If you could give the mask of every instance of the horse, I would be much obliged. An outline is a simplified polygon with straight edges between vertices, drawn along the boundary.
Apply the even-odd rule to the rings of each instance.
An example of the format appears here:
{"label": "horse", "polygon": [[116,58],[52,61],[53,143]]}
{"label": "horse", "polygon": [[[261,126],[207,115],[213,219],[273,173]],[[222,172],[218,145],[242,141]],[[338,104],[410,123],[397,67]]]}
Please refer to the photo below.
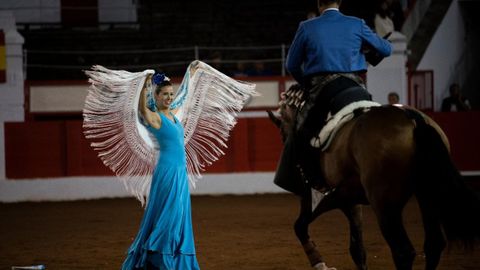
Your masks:
{"label": "horse", "polygon": [[[318,153],[318,169],[322,171],[326,183],[335,190],[324,197],[316,208],[312,209],[312,189],[303,181],[300,195],[300,213],[294,225],[294,230],[312,267],[320,270],[335,269],[327,266],[308,232],[308,225],[322,214],[333,209],[340,209],[348,219],[350,232],[350,241],[349,252],[358,270],[367,270],[367,258],[362,236],[362,205],[370,205],[376,217],[380,230],[390,249],[394,264],[397,270],[411,270],[416,254],[413,246],[408,237],[402,222],[402,211],[408,200],[414,195],[417,199],[425,233],[424,248],[426,270],[436,270],[444,248],[456,244],[470,251],[480,240],[480,201],[477,194],[464,183],[461,175],[451,159],[448,139],[437,123],[425,114],[413,108],[385,105],[364,110],[337,130],[328,148]],[[303,101],[294,99],[300,97],[299,88],[292,90],[288,97],[283,93],[278,116],[267,110],[270,118],[280,129],[283,142],[293,130],[295,116]],[[300,177],[291,181],[302,181]]]}

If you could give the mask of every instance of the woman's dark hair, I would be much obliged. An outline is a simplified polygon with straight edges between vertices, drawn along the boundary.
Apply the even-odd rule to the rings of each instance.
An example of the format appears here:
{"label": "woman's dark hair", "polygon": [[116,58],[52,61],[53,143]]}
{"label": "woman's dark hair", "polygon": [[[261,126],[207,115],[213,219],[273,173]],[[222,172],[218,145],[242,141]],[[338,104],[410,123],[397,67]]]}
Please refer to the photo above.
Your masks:
{"label": "woman's dark hair", "polygon": [[166,86],[170,86],[173,84],[170,81],[166,80],[164,80],[164,81],[157,85],[156,84],[155,93],[158,95],[162,88]]}

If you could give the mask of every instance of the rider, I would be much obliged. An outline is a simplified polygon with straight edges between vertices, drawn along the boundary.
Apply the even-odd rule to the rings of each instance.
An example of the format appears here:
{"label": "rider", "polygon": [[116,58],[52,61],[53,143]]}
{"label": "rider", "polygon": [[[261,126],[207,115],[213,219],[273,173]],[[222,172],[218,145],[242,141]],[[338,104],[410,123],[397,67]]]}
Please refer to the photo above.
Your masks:
{"label": "rider", "polygon": [[[371,100],[371,95],[366,91],[362,77],[367,69],[367,60],[375,66],[381,59],[391,54],[392,48],[389,42],[375,34],[365,23],[362,19],[342,14],[339,9],[342,0],[318,0],[319,17],[301,22],[295,36],[288,53],[286,67],[295,80],[304,86],[307,101],[297,116],[296,130],[287,138],[274,181],[277,185],[295,193],[299,189],[291,186],[292,172],[290,168],[299,167],[311,187],[318,189],[327,187],[319,168],[319,163],[317,150],[310,146],[310,139],[317,135],[323,126],[329,112],[334,112],[340,109],[333,107],[343,106],[351,102],[359,100]],[[295,153],[302,153],[296,157]],[[370,48],[368,54],[366,48]],[[375,59],[368,57],[373,55]]]}

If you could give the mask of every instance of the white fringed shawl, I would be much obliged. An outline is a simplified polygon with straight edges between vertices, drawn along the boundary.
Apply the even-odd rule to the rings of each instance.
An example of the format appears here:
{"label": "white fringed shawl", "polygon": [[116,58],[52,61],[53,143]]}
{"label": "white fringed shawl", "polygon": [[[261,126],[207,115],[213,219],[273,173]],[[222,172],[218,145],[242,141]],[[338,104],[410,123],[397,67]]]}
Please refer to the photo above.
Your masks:
{"label": "white fringed shawl", "polygon": [[[153,69],[135,73],[117,70],[110,70],[101,66],[93,66],[91,70],[85,72],[89,78],[90,85],[83,112],[84,121],[83,125],[85,137],[92,141],[91,146],[96,150],[103,163],[113,171],[123,182],[126,188],[141,201],[143,206],[148,196],[152,175],[160,151],[158,145],[140,121],[138,110],[138,104],[141,90],[148,74],[153,74]],[[185,148],[187,159],[187,167],[192,185],[201,177],[201,171],[224,154],[221,148],[226,148],[229,132],[236,123],[236,115],[252,95],[256,95],[254,84],[234,80],[201,61],[194,61],[189,66],[172,105],[179,108],[176,116],[182,123],[184,127]],[[193,68],[197,68],[192,77],[190,72]]]}

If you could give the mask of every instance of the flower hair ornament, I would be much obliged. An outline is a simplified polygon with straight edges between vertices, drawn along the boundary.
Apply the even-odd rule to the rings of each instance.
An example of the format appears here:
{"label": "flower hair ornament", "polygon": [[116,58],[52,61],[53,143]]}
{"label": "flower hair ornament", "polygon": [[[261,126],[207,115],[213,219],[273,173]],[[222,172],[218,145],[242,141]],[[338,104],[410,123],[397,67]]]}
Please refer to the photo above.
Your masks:
{"label": "flower hair ornament", "polygon": [[152,77],[152,83],[156,85],[159,85],[165,81],[170,81],[170,78],[165,75],[165,73],[155,73]]}

